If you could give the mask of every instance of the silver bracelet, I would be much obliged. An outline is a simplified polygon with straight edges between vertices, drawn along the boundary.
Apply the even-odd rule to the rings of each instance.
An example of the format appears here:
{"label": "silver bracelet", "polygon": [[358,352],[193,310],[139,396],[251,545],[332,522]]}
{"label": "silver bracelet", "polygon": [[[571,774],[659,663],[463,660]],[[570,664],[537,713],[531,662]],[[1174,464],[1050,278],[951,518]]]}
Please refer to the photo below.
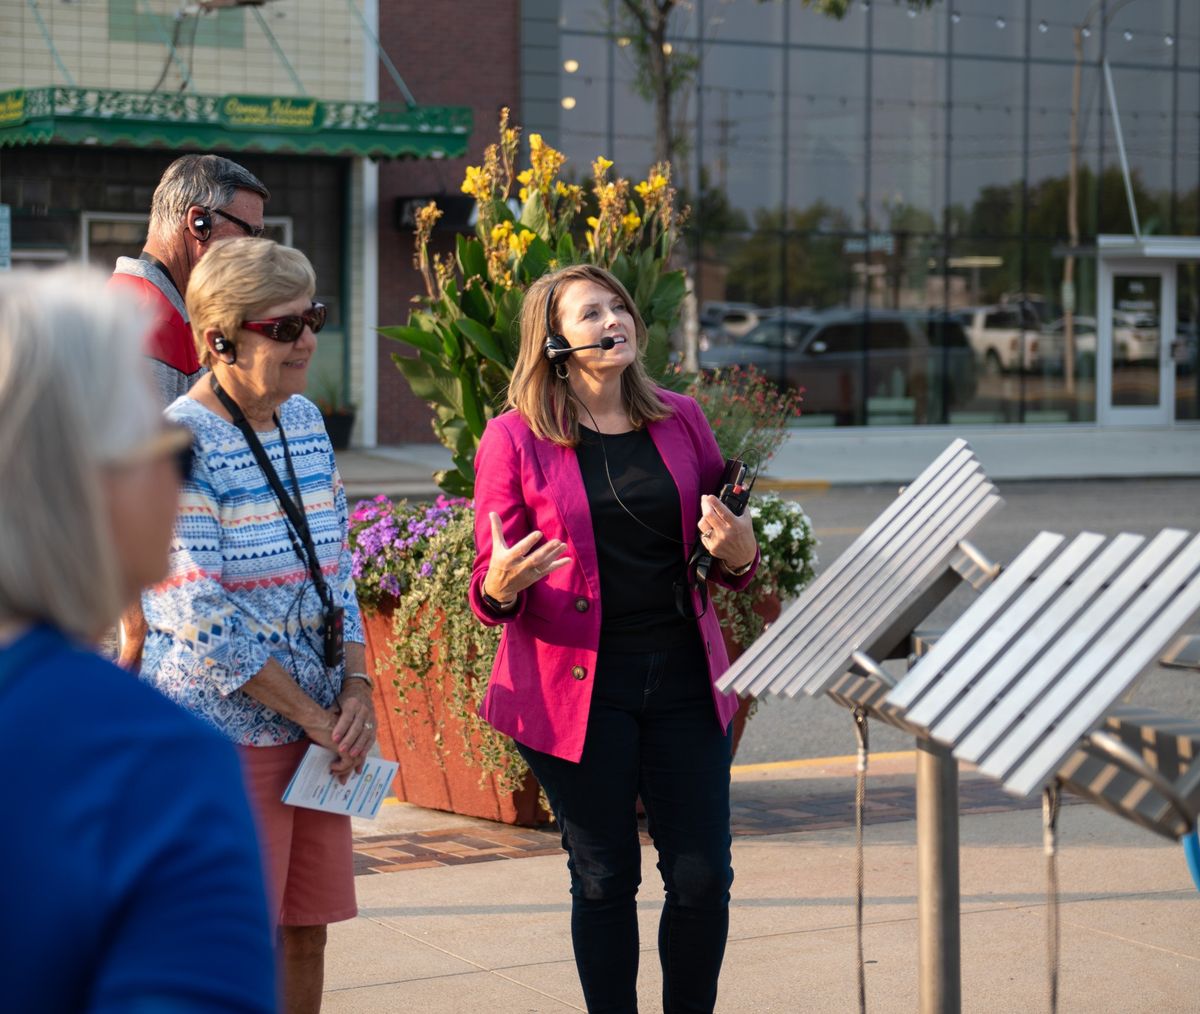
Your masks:
{"label": "silver bracelet", "polygon": [[374,690],[374,684],[371,678],[365,672],[349,672],[344,675],[343,682],[343,688],[346,680],[357,679],[365,682],[369,690]]}

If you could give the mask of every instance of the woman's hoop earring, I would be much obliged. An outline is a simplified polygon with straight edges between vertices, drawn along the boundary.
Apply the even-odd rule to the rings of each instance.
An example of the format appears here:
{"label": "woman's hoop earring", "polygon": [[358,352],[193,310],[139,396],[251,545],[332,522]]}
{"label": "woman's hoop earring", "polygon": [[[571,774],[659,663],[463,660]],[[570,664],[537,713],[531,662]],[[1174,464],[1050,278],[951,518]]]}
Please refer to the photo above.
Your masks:
{"label": "woman's hoop earring", "polygon": [[566,364],[563,362],[559,362],[554,365],[554,375],[560,380],[567,381],[569,376]]}

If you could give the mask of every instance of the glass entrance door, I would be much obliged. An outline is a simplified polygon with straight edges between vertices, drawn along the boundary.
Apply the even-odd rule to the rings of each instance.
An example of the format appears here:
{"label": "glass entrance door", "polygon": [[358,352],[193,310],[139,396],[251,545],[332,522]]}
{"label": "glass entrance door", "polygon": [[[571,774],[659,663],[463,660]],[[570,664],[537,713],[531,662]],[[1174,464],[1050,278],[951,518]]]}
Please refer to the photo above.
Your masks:
{"label": "glass entrance door", "polygon": [[1098,421],[1111,424],[1166,425],[1174,418],[1174,361],[1171,354],[1171,339],[1175,333],[1175,269],[1174,264],[1105,262],[1101,268],[1096,346]]}

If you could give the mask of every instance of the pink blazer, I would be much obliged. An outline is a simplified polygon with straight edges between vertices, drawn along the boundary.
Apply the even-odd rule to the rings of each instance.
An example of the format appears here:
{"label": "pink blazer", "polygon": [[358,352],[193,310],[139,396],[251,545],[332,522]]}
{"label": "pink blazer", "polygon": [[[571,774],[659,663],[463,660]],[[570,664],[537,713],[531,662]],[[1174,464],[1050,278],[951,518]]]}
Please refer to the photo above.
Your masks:
{"label": "pink blazer", "polygon": [[[588,501],[575,451],[535,437],[520,416],[512,410],[489,421],[476,456],[476,557],[469,591],[470,603],[482,623],[505,625],[481,713],[491,725],[533,749],[577,762],[582,754],[589,713],[601,625],[598,561]],[[674,413],[647,428],[680,493],[683,541],[691,546],[696,537],[701,493],[716,492],[724,462],[706,418],[693,399],[665,390],[658,391]],[[481,600],[481,587],[490,562],[492,539],[489,513],[498,513],[509,546],[533,530],[565,542],[572,565],[558,569],[520,594],[514,610],[501,616],[492,612]],[[707,652],[710,677],[714,683],[730,666],[716,615],[710,606],[698,623]],[[736,695],[719,693],[713,686],[715,717],[725,729],[737,707]],[[736,580],[714,566],[710,577],[736,590],[747,586],[759,562]],[[680,569],[687,561],[682,547]]]}

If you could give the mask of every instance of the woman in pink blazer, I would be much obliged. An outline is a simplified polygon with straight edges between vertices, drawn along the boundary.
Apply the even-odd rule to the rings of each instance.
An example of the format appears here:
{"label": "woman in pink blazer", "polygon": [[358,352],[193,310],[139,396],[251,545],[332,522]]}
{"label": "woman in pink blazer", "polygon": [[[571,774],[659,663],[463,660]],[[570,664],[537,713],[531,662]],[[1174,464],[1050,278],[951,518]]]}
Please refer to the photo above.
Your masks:
{"label": "woman in pink blazer", "polygon": [[560,828],[571,879],[573,949],[589,1012],[635,1012],[639,946],[636,907],[641,857],[634,800],[643,799],[667,895],[658,934],[665,1012],[713,1010],[727,933],[731,869],[729,815],[730,719],[738,703],[713,685],[729,665],[717,620],[686,573],[689,555],[698,538],[716,561],[708,577],[736,590],[747,585],[759,560],[749,513],[737,518],[712,495],[722,475],[723,460],[708,422],[692,399],[655,387],[642,365],[647,330],[626,290],[611,274],[595,266],[577,264],[534,282],[523,303],[519,354],[509,391],[510,410],[489,422],[476,457],[477,556],[468,594],[482,623],[505,625],[482,713],[493,726],[512,737],[546,791]]}

